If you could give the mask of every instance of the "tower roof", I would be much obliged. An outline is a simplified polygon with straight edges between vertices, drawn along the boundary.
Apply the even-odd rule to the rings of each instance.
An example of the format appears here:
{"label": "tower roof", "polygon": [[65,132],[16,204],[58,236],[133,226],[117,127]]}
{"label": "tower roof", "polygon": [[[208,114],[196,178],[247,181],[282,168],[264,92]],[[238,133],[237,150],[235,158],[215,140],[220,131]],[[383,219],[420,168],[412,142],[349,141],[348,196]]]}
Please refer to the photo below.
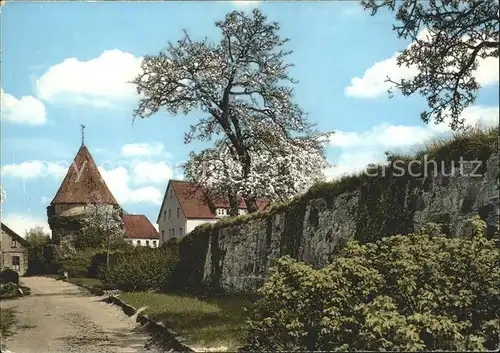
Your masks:
{"label": "tower roof", "polygon": [[86,146],[82,145],[78,152],[51,204],[114,204],[118,204],[102,177],[93,159]]}

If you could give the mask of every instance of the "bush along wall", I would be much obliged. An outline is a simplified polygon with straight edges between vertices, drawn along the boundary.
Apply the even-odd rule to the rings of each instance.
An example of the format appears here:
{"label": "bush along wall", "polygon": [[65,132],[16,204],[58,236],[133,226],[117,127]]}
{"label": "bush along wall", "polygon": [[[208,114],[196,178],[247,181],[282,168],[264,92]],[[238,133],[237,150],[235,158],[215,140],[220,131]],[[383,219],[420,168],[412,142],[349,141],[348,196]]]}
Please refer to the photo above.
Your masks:
{"label": "bush along wall", "polygon": [[209,241],[211,237],[211,228],[207,226],[198,227],[180,241],[178,245],[179,257],[179,261],[175,266],[170,281],[169,286],[171,290],[180,291],[185,291],[195,293],[202,292],[206,289],[203,280],[204,268],[208,249]]}
{"label": "bush along wall", "polygon": [[379,351],[479,351],[497,349],[499,342],[499,328],[498,316],[500,301],[498,282],[500,278],[499,235],[489,240],[484,236],[485,222],[476,219],[467,238],[448,238],[436,224],[430,224],[422,231],[405,236],[388,237],[363,245],[356,241],[349,241],[342,255],[333,260],[327,267],[317,270],[306,264],[298,262],[287,256],[280,259],[272,270],[269,279],[260,290],[261,298],[254,306],[250,319],[245,351],[354,351],[358,350]]}
{"label": "bush along wall", "polygon": [[156,248],[143,248],[139,247],[130,252],[119,254],[113,264],[108,267],[103,268],[100,276],[104,285],[109,288],[114,288],[126,291],[166,290],[171,282],[171,276],[179,260],[178,250],[176,244],[171,244],[171,246]]}
{"label": "bush along wall", "polygon": [[[474,131],[429,145],[426,149],[411,156],[388,155],[388,163],[371,169],[371,176],[365,174],[348,176],[334,182],[317,184],[304,194],[287,203],[274,205],[266,212],[241,216],[198,227],[181,241],[179,266],[176,271],[177,284],[181,287],[218,289],[245,290],[250,278],[260,278],[267,275],[268,270],[279,257],[287,255],[294,259],[308,263],[317,268],[325,267],[341,252],[342,246],[351,238],[364,244],[376,242],[386,236],[411,233],[420,229],[427,222],[439,223],[446,235],[460,236],[467,232],[467,218],[478,213],[487,223],[488,233],[492,234],[499,211],[498,184],[499,163],[498,144],[496,130],[485,131]],[[481,162],[481,167],[472,175],[473,164],[459,171],[460,156],[464,160]],[[429,163],[424,171],[425,162],[430,160],[435,163]]]}

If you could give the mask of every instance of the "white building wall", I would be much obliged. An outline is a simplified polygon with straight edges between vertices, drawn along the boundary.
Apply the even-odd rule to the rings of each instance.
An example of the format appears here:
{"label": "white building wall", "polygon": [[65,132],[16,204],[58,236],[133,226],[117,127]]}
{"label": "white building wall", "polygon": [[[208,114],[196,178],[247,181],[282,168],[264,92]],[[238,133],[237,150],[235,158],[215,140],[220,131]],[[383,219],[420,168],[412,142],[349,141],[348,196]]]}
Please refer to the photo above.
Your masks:
{"label": "white building wall", "polygon": [[159,247],[160,245],[160,241],[157,239],[143,239],[131,238],[127,238],[127,240],[133,244],[135,246],[140,246]]}
{"label": "white building wall", "polygon": [[179,238],[186,234],[186,220],[176,194],[172,190],[171,184],[167,190],[165,201],[161,208],[161,213],[158,222],[158,226],[160,237],[160,243],[162,243],[173,237]]}
{"label": "white building wall", "polygon": [[202,224],[207,223],[215,223],[220,219],[188,219],[186,222],[186,234],[190,233],[193,229]]}

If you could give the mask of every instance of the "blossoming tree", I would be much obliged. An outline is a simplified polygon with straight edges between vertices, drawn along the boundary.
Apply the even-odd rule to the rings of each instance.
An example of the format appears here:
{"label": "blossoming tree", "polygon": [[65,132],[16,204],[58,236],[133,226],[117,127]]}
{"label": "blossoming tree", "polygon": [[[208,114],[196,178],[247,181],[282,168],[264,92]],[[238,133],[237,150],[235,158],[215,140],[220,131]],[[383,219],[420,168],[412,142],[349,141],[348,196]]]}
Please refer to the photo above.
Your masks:
{"label": "blossoming tree", "polygon": [[303,141],[297,140],[284,140],[269,147],[255,146],[249,150],[252,163],[247,178],[243,177],[243,166],[237,158],[233,158],[230,145],[221,140],[217,142],[215,148],[207,149],[198,154],[191,153],[190,159],[184,166],[185,173],[188,178],[197,182],[206,190],[210,190],[211,195],[215,197],[228,197],[230,201],[230,215],[238,215],[237,200],[249,195],[266,198],[271,201],[286,201],[295,195],[306,191],[311,185],[324,180],[323,170],[328,166],[323,154],[323,142],[307,139]]}
{"label": "blossoming tree", "polygon": [[[218,21],[215,25],[222,32],[219,43],[211,43],[208,39],[194,40],[184,30],[184,37],[176,43],[170,43],[167,50],[156,55],[144,57],[141,67],[141,72],[133,81],[141,97],[134,113],[135,117],[147,118],[162,110],[175,114],[197,111],[206,116],[197,121],[184,136],[186,144],[195,139],[206,141],[216,138],[222,141],[215,148],[202,152],[199,159],[193,154],[191,164],[195,165],[200,158],[206,160],[209,156],[229,158],[224,165],[216,158],[213,163],[217,170],[228,169],[223,173],[213,173],[212,178],[222,177],[224,173],[231,176],[223,180],[237,184],[229,186],[231,194],[235,188],[245,200],[249,212],[256,211],[256,197],[265,195],[260,193],[264,187],[252,189],[252,185],[268,184],[276,189],[274,174],[278,173],[280,169],[270,168],[266,163],[285,165],[298,150],[303,157],[323,137],[329,135],[318,132],[300,107],[293,102],[293,85],[297,82],[289,76],[288,70],[292,65],[284,61],[291,52],[282,48],[287,41],[278,35],[279,24],[270,21],[256,8],[250,15],[240,11],[229,12],[223,21]],[[292,163],[283,177],[293,177]],[[299,180],[287,180],[288,184],[295,185]],[[198,173],[191,173],[197,180]],[[278,162],[274,157],[283,158]],[[214,184],[208,180],[207,185]]]}

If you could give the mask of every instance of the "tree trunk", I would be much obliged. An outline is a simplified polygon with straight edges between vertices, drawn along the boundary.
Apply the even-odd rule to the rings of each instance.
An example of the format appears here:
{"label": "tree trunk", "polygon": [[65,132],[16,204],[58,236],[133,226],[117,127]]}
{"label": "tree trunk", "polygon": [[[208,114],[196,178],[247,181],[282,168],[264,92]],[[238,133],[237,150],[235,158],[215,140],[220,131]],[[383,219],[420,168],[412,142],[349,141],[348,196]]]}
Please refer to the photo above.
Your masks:
{"label": "tree trunk", "polygon": [[108,232],[107,242],[107,246],[106,263],[106,267],[109,268],[109,261],[110,245],[110,236]]}
{"label": "tree trunk", "polygon": [[228,197],[229,201],[229,216],[234,217],[239,215],[238,201],[237,196],[232,193],[229,193]]}
{"label": "tree trunk", "polygon": [[253,197],[246,197],[245,200],[246,205],[248,214],[249,213],[252,213],[257,212],[257,206],[256,197],[255,197],[251,196]]}

